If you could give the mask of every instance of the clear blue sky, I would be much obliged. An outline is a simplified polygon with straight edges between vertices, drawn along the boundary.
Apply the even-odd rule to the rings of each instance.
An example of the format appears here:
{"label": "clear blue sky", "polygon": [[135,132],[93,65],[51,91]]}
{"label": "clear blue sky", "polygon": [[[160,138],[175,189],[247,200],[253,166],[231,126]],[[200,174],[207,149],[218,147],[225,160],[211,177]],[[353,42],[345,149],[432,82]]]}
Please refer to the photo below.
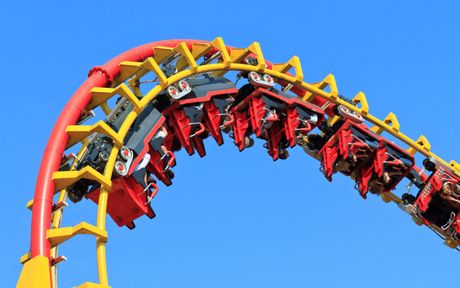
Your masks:
{"label": "clear blue sky", "polygon": [[[330,73],[335,74],[341,94],[352,96],[361,89],[367,94],[372,113],[381,117],[392,111],[398,116],[402,129],[414,139],[423,133],[431,142],[433,150],[448,160],[459,159],[457,118],[460,92],[456,89],[460,73],[460,22],[458,1],[400,1],[331,1],[242,1],[85,1],[3,1],[0,5],[0,44],[3,111],[0,115],[2,134],[0,176],[2,230],[0,268],[1,287],[14,287],[21,270],[19,258],[29,247],[30,213],[24,206],[32,197],[41,156],[52,128],[61,110],[76,88],[85,80],[88,70],[137,45],[158,40],[180,38],[212,39],[221,35],[228,44],[242,47],[259,40],[267,59],[276,62],[285,61],[295,54],[301,58],[306,80],[314,83]],[[318,170],[319,164],[298,149],[292,150],[289,160],[272,163],[259,141],[252,149],[241,153],[228,141],[220,148],[208,140],[208,156],[204,159],[179,153],[175,183],[171,188],[162,190],[152,204],[158,216],[155,220],[141,218],[134,231],[118,228],[110,219],[108,253],[110,282],[113,287],[417,287],[458,286],[458,265],[460,254],[443,246],[442,241],[425,227],[418,227],[393,204],[385,204],[374,195],[364,202],[353,188],[353,182],[343,177],[335,177],[334,183],[327,183]],[[60,265],[60,287],[72,287],[87,281],[97,281],[94,237],[82,236],[65,243],[59,251],[70,259]],[[95,223],[96,205],[84,201],[65,210],[64,225],[73,225],[83,220]]]}

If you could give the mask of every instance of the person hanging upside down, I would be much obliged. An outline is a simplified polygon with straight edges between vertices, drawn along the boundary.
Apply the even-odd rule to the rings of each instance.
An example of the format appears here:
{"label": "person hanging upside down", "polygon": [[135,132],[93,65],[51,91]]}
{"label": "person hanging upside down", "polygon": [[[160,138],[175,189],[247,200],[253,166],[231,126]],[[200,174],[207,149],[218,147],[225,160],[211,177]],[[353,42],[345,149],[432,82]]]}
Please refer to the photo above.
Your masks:
{"label": "person hanging upside down", "polygon": [[168,163],[171,158],[168,148],[163,144],[165,139],[168,135],[168,131],[164,125],[162,125],[158,131],[155,134],[150,142],[150,145],[160,154],[163,161],[163,168],[165,172],[171,179],[174,178],[174,174],[172,170],[168,168]]}
{"label": "person hanging upside down", "polygon": [[449,181],[445,181],[443,184],[442,189],[438,192],[440,192],[440,197],[450,205],[454,208],[460,210],[460,184],[458,183],[454,183]]}

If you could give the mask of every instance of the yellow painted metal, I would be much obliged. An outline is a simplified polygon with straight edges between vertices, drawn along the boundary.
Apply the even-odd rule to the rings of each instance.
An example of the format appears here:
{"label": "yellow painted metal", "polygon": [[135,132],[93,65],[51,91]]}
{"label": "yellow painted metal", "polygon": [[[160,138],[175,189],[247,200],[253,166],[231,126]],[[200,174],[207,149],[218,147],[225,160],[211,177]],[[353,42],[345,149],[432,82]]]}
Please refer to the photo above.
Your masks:
{"label": "yellow painted metal", "polygon": [[123,142],[123,138],[112,129],[108,124],[103,121],[99,121],[92,126],[82,125],[72,125],[67,127],[66,131],[69,137],[66,148],[69,148],[81,141],[89,136],[94,133],[101,133],[106,135],[110,137],[114,142],[115,146],[121,146]]}
{"label": "yellow painted metal", "polygon": [[[393,112],[391,112],[384,118],[383,122],[391,127],[391,129],[398,133],[400,129],[400,125],[398,120],[396,116]],[[380,134],[385,131],[385,129],[377,125],[371,128],[370,129],[370,130],[378,134]]]}
{"label": "yellow painted metal", "polygon": [[[421,147],[427,152],[429,153],[431,149],[431,145],[427,139],[424,135],[421,135],[416,141],[417,144]],[[411,147],[410,146],[407,150],[408,153],[412,155],[414,155],[417,151],[415,148]]]}
{"label": "yellow painted metal", "polygon": [[77,287],[79,288],[110,288],[110,286],[107,286],[94,283],[86,282],[81,285]]}
{"label": "yellow painted metal", "polygon": [[403,201],[400,198],[391,192],[385,192],[380,194],[381,199],[386,203],[393,202],[397,204],[401,203]]}
{"label": "yellow painted metal", "polygon": [[86,166],[80,170],[76,171],[60,171],[54,172],[52,178],[55,184],[55,191],[59,191],[66,188],[81,179],[90,179],[98,182],[108,187],[111,187],[111,182],[110,177],[105,176],[100,173],[90,166]]}
{"label": "yellow painted metal", "polygon": [[23,264],[30,260],[30,258],[31,260],[30,255],[31,257],[30,252],[28,252],[26,253],[20,257],[20,263]]}
{"label": "yellow painted metal", "polygon": [[228,68],[232,62],[232,60],[225,44],[222,38],[221,37],[217,37],[212,41],[210,43],[212,47],[221,52],[222,62],[224,65],[224,66]]}
{"label": "yellow painted metal", "polygon": [[458,246],[458,242],[456,240],[449,238],[451,239],[446,239],[444,242],[445,245],[451,248],[456,248]]}
{"label": "yellow painted metal", "polygon": [[148,57],[145,62],[141,65],[144,67],[155,74],[159,81],[162,86],[164,87],[168,85],[167,82],[167,78],[157,63],[152,57]]}
{"label": "yellow painted metal", "polygon": [[[222,75],[229,71],[248,71],[263,72],[275,78],[297,86],[303,88],[306,92],[302,98],[307,101],[311,101],[315,97],[320,97],[332,103],[342,105],[361,114],[370,123],[375,125],[379,133],[386,132],[409,145],[413,153],[419,152],[425,156],[433,157],[445,165],[449,165],[430,151],[430,145],[422,135],[416,142],[399,131],[399,123],[395,115],[391,113],[382,121],[369,113],[369,106],[364,93],[360,92],[354,97],[353,102],[362,104],[359,108],[339,98],[337,84],[334,76],[330,74],[320,82],[311,84],[303,82],[303,74],[299,59],[295,56],[286,63],[273,65],[272,69],[267,68],[259,43],[255,42],[245,49],[231,48],[229,53],[223,41],[219,36],[210,43],[193,43],[191,51],[184,42],[174,48],[164,47],[154,47],[154,58],[149,58],[142,62],[124,62],[120,64],[122,71],[121,76],[116,79],[119,84],[135,74],[131,80],[135,81],[150,71],[156,74],[160,83],[148,92],[144,96],[137,104],[138,109],[134,110],[128,115],[118,133],[105,132],[118,144],[113,147],[103,175],[97,172],[87,174],[90,167],[85,167],[81,171],[57,172],[53,175],[53,179],[61,188],[71,184],[76,179],[90,177],[102,184],[98,205],[97,220],[97,232],[96,250],[98,265],[98,271],[100,284],[86,283],[82,285],[99,285],[97,286],[79,286],[83,287],[108,287],[108,282],[106,262],[106,246],[107,238],[105,229],[106,223],[107,202],[110,191],[110,180],[121,140],[125,137],[128,130],[138,115],[146,106],[152,100],[168,85],[196,74],[212,72]],[[158,65],[178,52],[179,53],[183,63],[180,68],[185,69],[188,65],[189,69],[181,70],[167,79]],[[210,46],[220,51],[222,62],[200,65],[195,61],[209,51]],[[85,133],[84,138],[90,135],[88,126],[69,126],[73,143]],[[57,235],[53,235],[52,239],[58,243],[68,235],[73,233],[63,230],[53,229]],[[252,52],[258,59],[257,67],[240,62]],[[388,193],[382,196],[383,200],[400,203],[400,199],[392,193]],[[460,167],[455,161],[451,161],[450,165],[459,176]],[[295,75],[290,75],[286,72],[294,66]],[[330,87],[330,92],[325,91],[326,87]],[[76,174],[58,174],[60,173],[78,173]],[[101,107],[106,102],[101,102]],[[92,128],[96,132],[102,132]]]}
{"label": "yellow painted metal", "polygon": [[128,87],[125,83],[122,83],[114,88],[94,87],[90,92],[92,96],[91,102],[87,106],[92,108],[98,106],[106,101],[115,95],[119,95],[129,100],[132,104],[135,110],[139,111],[141,107],[139,101],[136,96]]}
{"label": "yellow painted metal", "polygon": [[30,210],[32,210],[33,204],[34,203],[33,199],[32,199],[28,201],[26,205],[26,208]]}
{"label": "yellow painted metal", "polygon": [[104,115],[109,115],[110,111],[111,111],[110,107],[109,107],[107,102],[102,102],[100,106],[103,111],[106,114]]}
{"label": "yellow painted metal", "polygon": [[[106,258],[106,244],[107,240],[102,237],[98,237],[96,241],[96,253],[98,266],[98,270],[99,280],[102,285],[108,286],[108,278]],[[102,186],[100,193],[98,202],[97,221],[97,228],[101,230],[101,231],[105,231],[106,227],[106,223],[107,203],[110,190],[110,186]],[[117,155],[119,150],[118,147],[113,147],[106,165],[104,176],[108,178],[112,175],[113,170]],[[120,135],[125,136],[138,115],[138,113],[133,110],[128,115],[119,130]]]}
{"label": "yellow painted metal", "polygon": [[[191,72],[195,72],[198,66],[198,65],[195,60],[195,59],[187,45],[183,42],[182,42],[173,49],[178,53],[183,56],[179,59],[179,65],[181,60],[186,62]],[[183,66],[182,69],[187,66],[183,65],[180,66]]]}
{"label": "yellow painted metal", "polygon": [[369,106],[367,100],[367,99],[364,93],[360,91],[354,96],[353,101],[354,103],[362,105],[359,111],[362,115],[367,115],[369,112]]}
{"label": "yellow painted metal", "polygon": [[120,74],[117,78],[116,80],[122,82],[125,80],[121,81],[119,80],[121,79],[125,79],[138,72],[141,68],[141,62],[128,61],[124,61],[119,64],[120,68]]}
{"label": "yellow painted metal", "polygon": [[[337,84],[335,78],[333,74],[328,74],[322,81],[312,84],[308,84],[303,82],[300,86],[306,89],[305,95],[303,96],[303,100],[309,102],[315,97],[321,97],[329,101],[334,102],[338,97],[338,89]],[[327,93],[324,89],[329,87],[331,92]],[[319,93],[315,93],[315,91],[322,91]],[[318,88],[316,89],[309,89],[311,88]],[[336,103],[339,104],[341,103]]]}
{"label": "yellow painted metal", "polygon": [[107,242],[107,232],[97,227],[85,222],[82,222],[72,227],[56,228],[47,230],[47,239],[49,240],[51,248],[60,244],[78,234],[88,234],[93,235],[98,237],[98,239],[103,239]]}
{"label": "yellow painted metal", "polygon": [[[203,56],[207,53],[208,53],[211,47],[211,43],[202,43],[198,42],[196,43],[192,43],[192,47],[191,51],[194,58],[197,59]],[[182,69],[178,70],[181,71]]]}
{"label": "yellow painted metal", "polygon": [[51,287],[50,271],[50,267],[49,258],[42,256],[36,256],[25,263],[21,272],[16,288],[46,288]]}
{"label": "yellow painted metal", "polygon": [[175,48],[158,46],[153,48],[154,52],[154,58],[156,62],[160,64],[161,63],[170,57],[175,53],[174,49]]}
{"label": "yellow painted metal", "polygon": [[302,82],[304,78],[304,76],[299,57],[295,56],[293,56],[288,62],[279,64],[273,64],[272,69],[275,71],[282,73],[286,73],[292,68],[294,68],[296,80],[296,84],[298,84]]}

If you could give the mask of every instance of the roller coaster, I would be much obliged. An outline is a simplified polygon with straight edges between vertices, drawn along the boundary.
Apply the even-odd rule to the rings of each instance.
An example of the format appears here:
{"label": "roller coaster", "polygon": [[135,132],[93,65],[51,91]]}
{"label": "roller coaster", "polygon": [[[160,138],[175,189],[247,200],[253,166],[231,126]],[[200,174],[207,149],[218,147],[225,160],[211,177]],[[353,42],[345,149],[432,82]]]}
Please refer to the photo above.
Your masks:
{"label": "roller coaster", "polygon": [[[77,235],[86,234],[95,236],[99,283],[86,282],[77,287],[109,287],[106,259],[106,247],[108,236],[106,229],[106,214],[119,226],[134,230],[136,218],[145,216],[154,219],[155,213],[151,205],[159,191],[159,182],[170,187],[175,176],[176,152],[183,148],[189,155],[196,153],[201,157],[206,156],[205,142],[214,139],[219,146],[226,140],[234,143],[240,151],[254,146],[254,137],[263,141],[269,157],[276,161],[289,158],[289,149],[299,147],[320,163],[320,170],[330,182],[335,173],[341,173],[356,182],[355,188],[364,199],[371,194],[378,195],[384,202],[394,202],[419,225],[424,225],[443,238],[448,247],[457,249],[460,244],[460,165],[454,161],[446,162],[432,152],[429,141],[422,135],[415,141],[401,132],[397,117],[391,112],[382,120],[372,115],[365,94],[361,92],[350,98],[340,95],[333,75],[329,74],[321,82],[305,83],[299,58],[295,56],[285,63],[275,64],[265,59],[259,44],[255,42],[246,48],[236,48],[225,45],[221,37],[211,41],[191,40],[173,40],[150,43],[130,50],[114,58],[102,66],[91,69],[86,80],[73,95],[57,121],[43,155],[33,199],[26,204],[32,212],[31,239],[30,250],[21,257],[20,261],[24,266],[16,287],[57,287],[57,266],[66,258],[59,254],[59,247]],[[67,204],[67,200],[77,203],[86,199],[97,204],[97,220],[95,224],[83,222],[70,227],[61,227],[63,211],[72,207]],[[405,182],[409,183],[405,193],[396,196],[395,189]],[[99,120],[95,117],[96,112],[103,113]]]}

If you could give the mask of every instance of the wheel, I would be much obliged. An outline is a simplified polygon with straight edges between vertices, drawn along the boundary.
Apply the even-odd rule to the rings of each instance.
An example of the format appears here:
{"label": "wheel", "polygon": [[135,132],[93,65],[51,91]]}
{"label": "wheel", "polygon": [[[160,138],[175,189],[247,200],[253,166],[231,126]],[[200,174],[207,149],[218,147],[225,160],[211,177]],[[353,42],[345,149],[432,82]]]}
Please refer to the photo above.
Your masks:
{"label": "wheel", "polygon": [[429,159],[424,159],[423,161],[423,165],[427,171],[432,172],[433,172],[436,170],[436,166],[435,163],[434,163]]}
{"label": "wheel", "polygon": [[81,182],[76,182],[73,186],[68,189],[68,195],[67,195],[70,201],[73,201],[71,202],[76,203],[82,200],[83,197],[86,193],[87,192],[87,188],[85,184]]}
{"label": "wheel", "polygon": [[100,159],[104,162],[107,162],[109,158],[109,153],[106,151],[101,151],[101,153],[100,151],[98,155],[99,159]]}
{"label": "wheel", "polygon": [[190,85],[184,80],[180,80],[177,85],[180,90],[182,91],[186,91],[190,90]]}
{"label": "wheel", "polygon": [[402,196],[402,198],[403,204],[407,205],[412,204],[414,204],[416,199],[414,196],[408,193],[404,193]]}
{"label": "wheel", "polygon": [[289,153],[288,150],[284,149],[281,149],[279,152],[279,158],[282,160],[284,160],[288,158],[289,157]]}
{"label": "wheel", "polygon": [[174,176],[174,172],[170,169],[169,169],[165,172],[167,176],[171,179],[173,179],[175,175]]}
{"label": "wheel", "polygon": [[249,137],[245,137],[245,138],[244,142],[245,141],[244,145],[245,143],[245,148],[249,148],[253,146],[254,145],[254,141],[253,139]]}
{"label": "wheel", "polygon": [[133,153],[132,152],[128,147],[124,146],[120,149],[119,155],[120,153],[120,156],[123,160],[128,161],[133,157]]}
{"label": "wheel", "polygon": [[118,175],[122,176],[126,176],[128,172],[128,170],[124,162],[120,161],[116,161],[115,164],[115,170]]}
{"label": "wheel", "polygon": [[179,96],[180,94],[177,88],[173,86],[169,86],[167,89],[167,91],[168,95],[174,99],[178,99],[180,98]]}
{"label": "wheel", "polygon": [[263,80],[269,84],[269,85],[273,85],[275,84],[274,80],[270,75],[266,74],[263,75]]}
{"label": "wheel", "polygon": [[256,72],[252,71],[248,73],[248,78],[251,82],[260,83],[261,80],[261,76]]}

